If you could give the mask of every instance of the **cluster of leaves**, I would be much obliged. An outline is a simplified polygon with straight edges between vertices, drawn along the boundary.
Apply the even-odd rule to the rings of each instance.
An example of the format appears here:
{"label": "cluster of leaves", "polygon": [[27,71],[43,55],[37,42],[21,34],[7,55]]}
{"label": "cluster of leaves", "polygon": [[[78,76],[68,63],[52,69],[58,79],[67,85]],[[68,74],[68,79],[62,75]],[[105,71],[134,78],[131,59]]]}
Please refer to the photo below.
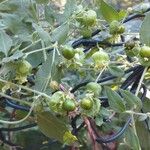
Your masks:
{"label": "cluster of leaves", "polygon": [[[107,148],[130,149],[140,150],[140,147],[147,149],[149,146],[150,135],[146,133],[150,130],[149,114],[150,104],[149,100],[143,93],[141,89],[142,84],[149,90],[149,72],[148,68],[150,65],[150,38],[149,29],[150,17],[149,8],[144,4],[135,9],[131,9],[118,11],[103,0],[97,1],[91,4],[84,2],[73,0],[67,0],[65,7],[60,7],[54,2],[47,0],[2,0],[0,3],[0,64],[0,92],[2,104],[0,103],[1,118],[0,123],[9,129],[12,127],[7,124],[30,123],[37,123],[38,127],[35,131],[39,130],[50,139],[54,139],[60,142],[56,144],[59,149],[77,148],[86,149],[93,147],[94,150],[99,149],[105,145]],[[131,126],[126,130],[122,130],[125,132],[124,139],[120,138],[116,145],[116,140],[107,145],[95,143],[100,135],[108,135],[121,128],[121,126],[130,115],[132,117]],[[3,128],[0,128],[0,138],[6,145],[13,146],[13,142],[17,141],[18,134],[12,134],[14,140],[7,141],[5,138],[11,139],[10,134],[3,134]],[[141,65],[145,67],[145,71],[138,70],[140,74],[130,79],[130,72],[123,71],[137,65]],[[136,88],[133,90],[137,90],[135,96],[129,86],[133,84]],[[132,18],[145,17],[143,22],[139,19],[132,23]],[[143,145],[140,135],[146,136],[147,141]],[[39,148],[45,149],[52,148],[51,144],[47,144],[46,148],[44,146]],[[134,32],[134,26],[139,23],[139,28],[137,28],[138,32]],[[144,95],[143,103],[139,97],[141,94]],[[132,29],[128,23],[131,19],[131,23],[133,27]],[[27,147],[21,140],[20,145]],[[102,79],[109,75],[111,79]],[[98,134],[95,130],[94,126],[98,128]],[[145,120],[147,126],[143,126]],[[5,121],[7,120],[16,120],[14,121]],[[138,120],[143,122],[139,124]],[[124,84],[126,88],[122,88]],[[103,104],[107,102],[107,106]],[[44,138],[41,140],[49,140]],[[83,37],[78,39],[81,35]],[[29,130],[28,132],[34,132]],[[86,128],[81,127],[86,126]]]}

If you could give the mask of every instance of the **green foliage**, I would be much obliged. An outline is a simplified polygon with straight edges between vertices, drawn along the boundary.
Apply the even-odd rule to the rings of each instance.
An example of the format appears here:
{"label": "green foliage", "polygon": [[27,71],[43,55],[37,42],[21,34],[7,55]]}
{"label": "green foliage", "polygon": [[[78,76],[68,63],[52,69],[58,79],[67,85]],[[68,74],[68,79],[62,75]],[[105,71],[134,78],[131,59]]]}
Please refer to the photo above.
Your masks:
{"label": "green foliage", "polygon": [[124,75],[124,71],[122,69],[117,66],[113,65],[109,65],[108,68],[108,69],[112,75],[119,77],[120,77]]}
{"label": "green foliage", "polygon": [[108,87],[104,88],[106,89],[106,93],[108,97],[109,103],[111,108],[117,112],[124,112],[126,108],[125,107],[124,101],[123,100],[119,95],[119,94],[112,90]]}
{"label": "green foliage", "polygon": [[9,35],[6,34],[5,31],[1,30],[0,33],[0,46],[1,44],[0,51],[2,52],[6,55],[4,56],[7,56],[10,49],[12,45],[12,40]]}
{"label": "green foliage", "polygon": [[150,13],[147,13],[146,17],[145,17],[140,30],[140,40],[143,44],[147,44],[145,45],[150,46],[150,38],[148,30],[149,26],[150,18]]}
{"label": "green foliage", "polygon": [[127,104],[129,108],[127,109],[132,109],[133,108],[139,110],[142,108],[142,103],[140,99],[141,98],[139,98],[133,94],[129,91],[125,91],[121,90],[121,93],[123,97],[126,102],[126,104]]}
{"label": "green foliage", "polygon": [[63,137],[66,131],[67,133],[68,129],[64,122],[58,119],[52,114],[49,112],[41,112],[43,113],[38,113],[37,116],[37,121],[39,129],[48,137],[50,138],[54,138],[62,142],[63,142]]}
{"label": "green foliage", "polygon": [[99,9],[102,15],[107,22],[110,23],[115,20],[119,20],[118,21],[122,19],[126,16],[126,12],[124,11],[117,12],[113,7],[108,4],[103,0],[100,0],[100,2],[98,1],[99,6],[100,4],[100,8]]}
{"label": "green foliage", "polygon": [[[149,31],[150,13],[148,12],[143,20],[141,19],[147,8],[142,3],[138,9],[133,9],[131,16],[125,9],[118,10],[105,0],[95,1],[68,0],[64,5],[60,1],[40,0],[1,0],[0,3],[0,113],[0,123],[2,128],[0,134],[4,138],[0,138],[4,145],[0,149],[13,149],[6,140],[23,147],[23,150],[35,149],[38,150],[84,149],[91,149],[97,146],[97,149],[101,149],[101,144],[98,145],[96,139],[99,133],[108,137],[124,125],[127,117],[132,116],[131,126],[125,126],[124,134],[110,143],[106,144],[106,149],[141,149],[149,149],[149,136],[147,130],[150,128],[149,115],[150,106],[149,101],[149,95],[144,93],[146,88],[148,92],[150,84],[149,82],[150,74],[148,69],[150,65],[150,40]],[[8,134],[2,131],[9,130],[20,131],[26,123],[28,128],[21,132],[12,132]],[[133,33],[134,24],[138,25],[138,22],[142,23],[141,27]],[[38,124],[32,131],[28,129],[33,122]],[[141,139],[147,138],[144,142]],[[140,31],[140,40],[138,35]],[[136,17],[140,14],[140,18]],[[147,124],[143,124],[145,120]]]}

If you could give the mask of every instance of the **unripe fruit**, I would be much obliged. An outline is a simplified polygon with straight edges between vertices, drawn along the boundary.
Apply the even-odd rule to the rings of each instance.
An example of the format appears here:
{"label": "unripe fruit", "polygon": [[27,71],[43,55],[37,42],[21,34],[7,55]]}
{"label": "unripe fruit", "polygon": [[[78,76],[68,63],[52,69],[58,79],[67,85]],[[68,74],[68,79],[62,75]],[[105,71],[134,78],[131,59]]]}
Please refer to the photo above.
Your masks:
{"label": "unripe fruit", "polygon": [[62,54],[65,58],[69,60],[73,58],[75,54],[75,53],[72,47],[68,46],[63,46],[62,49]]}
{"label": "unripe fruit", "polygon": [[20,61],[17,65],[17,72],[18,74],[22,74],[25,75],[23,74],[27,75],[29,72],[30,74],[30,72],[32,68],[31,64],[27,61],[25,60]]}
{"label": "unripe fruit", "polygon": [[76,16],[76,18],[75,19],[82,24],[83,20],[84,12],[79,12]]}
{"label": "unripe fruit", "polygon": [[109,27],[110,33],[111,34],[117,34],[119,26],[120,26],[120,23],[117,21],[115,20],[111,22]]}
{"label": "unripe fruit", "polygon": [[81,29],[81,34],[83,37],[84,38],[90,38],[92,34],[92,30],[90,29],[91,28],[85,27]]}
{"label": "unripe fruit", "polygon": [[97,15],[95,11],[93,10],[88,10],[86,13],[86,25],[88,26],[92,26],[96,23]]}
{"label": "unripe fruit", "polygon": [[117,32],[119,34],[121,34],[125,32],[125,28],[124,25],[120,25]]}
{"label": "unripe fruit", "polygon": [[115,20],[111,22],[109,27],[110,33],[110,34],[114,35],[115,34],[121,34],[125,32],[125,28],[123,24],[122,26],[121,23]]}
{"label": "unripe fruit", "polygon": [[49,100],[49,105],[52,106],[60,102],[62,98],[63,101],[63,99],[64,93],[62,91],[58,91],[54,93]]}
{"label": "unripe fruit", "polygon": [[109,60],[109,55],[105,52],[101,50],[102,51],[95,52],[92,56],[92,58],[95,63],[100,62],[104,63],[102,62],[108,62]]}
{"label": "unripe fruit", "polygon": [[79,23],[80,22],[81,25],[87,26],[91,26],[95,25],[97,17],[97,15],[95,11],[93,10],[87,10],[89,11],[82,12],[77,14],[76,19]]}
{"label": "unripe fruit", "polygon": [[80,106],[82,109],[89,110],[93,107],[93,101],[91,99],[85,98],[80,101]]}
{"label": "unripe fruit", "polygon": [[76,105],[74,101],[75,100],[70,99],[67,99],[63,102],[62,106],[63,110],[70,112],[68,111],[74,111],[76,107]]}
{"label": "unripe fruit", "polygon": [[143,57],[150,58],[150,47],[146,46],[142,46],[144,47],[141,47],[140,53],[139,53],[141,57],[142,57],[145,58]]}
{"label": "unripe fruit", "polygon": [[86,87],[87,90],[93,92],[97,97],[101,92],[102,88],[100,87],[102,86],[95,82],[91,82],[87,84]]}

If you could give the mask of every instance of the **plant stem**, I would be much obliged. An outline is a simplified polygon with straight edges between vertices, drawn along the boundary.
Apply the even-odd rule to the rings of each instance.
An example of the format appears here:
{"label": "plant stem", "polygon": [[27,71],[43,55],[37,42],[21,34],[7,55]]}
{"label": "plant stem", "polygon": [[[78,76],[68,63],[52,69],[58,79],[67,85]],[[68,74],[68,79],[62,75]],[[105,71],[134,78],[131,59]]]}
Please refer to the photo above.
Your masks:
{"label": "plant stem", "polygon": [[[145,74],[148,68],[146,67],[144,70],[140,80],[136,91],[135,96],[138,96],[138,94],[140,90],[142,83],[144,79]],[[131,116],[132,124],[135,135],[138,137],[137,134],[135,122],[134,118],[134,114],[132,112]],[[138,149],[141,150],[141,147],[139,141],[138,142]]]}
{"label": "plant stem", "polygon": [[45,46],[44,41],[41,41],[42,47],[44,50],[43,51],[44,61],[46,61],[47,60],[47,56]]}
{"label": "plant stem", "polygon": [[[49,47],[45,47],[40,49],[33,50],[35,51],[28,52],[24,55],[26,55],[26,57],[31,54],[38,52],[47,50],[48,49],[52,48],[52,46],[47,46]],[[47,57],[47,56],[46,55],[46,57]]]}
{"label": "plant stem", "polygon": [[29,112],[28,113],[23,119],[16,121],[10,121],[0,120],[0,123],[7,124],[18,124],[26,120],[31,114],[34,108],[35,104],[35,102],[38,100],[35,100],[32,104],[32,105]]}
{"label": "plant stem", "polygon": [[100,77],[104,71],[106,67],[106,65],[101,71],[98,76],[96,80],[94,81],[97,83]]}
{"label": "plant stem", "polygon": [[[34,90],[30,88],[20,85],[13,83],[11,83],[11,84],[16,86],[20,88],[34,93],[48,98],[52,98],[50,96],[45,93],[40,92],[36,90]],[[0,77],[0,81],[4,83],[9,83],[10,85],[10,82],[2,79]]]}
{"label": "plant stem", "polygon": [[42,40],[40,39],[36,41],[26,47],[21,50],[23,52],[29,48],[30,47],[36,44]]}
{"label": "plant stem", "polygon": [[47,81],[42,91],[45,91],[52,76],[53,65],[54,65],[56,53],[56,48],[54,48],[53,52],[52,56],[53,54],[52,59],[51,66],[50,73],[49,73]]}
{"label": "plant stem", "polygon": [[29,102],[15,98],[5,94],[1,92],[0,91],[0,96],[5,97],[9,99],[14,100],[17,102],[23,103],[27,105],[31,106],[31,104]]}

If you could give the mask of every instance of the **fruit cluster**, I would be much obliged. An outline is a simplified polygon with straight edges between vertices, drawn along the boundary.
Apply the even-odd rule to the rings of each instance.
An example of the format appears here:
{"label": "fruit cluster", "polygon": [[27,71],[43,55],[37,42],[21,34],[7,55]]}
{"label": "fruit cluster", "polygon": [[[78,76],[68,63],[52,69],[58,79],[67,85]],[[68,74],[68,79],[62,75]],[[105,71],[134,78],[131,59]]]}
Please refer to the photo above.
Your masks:
{"label": "fruit cluster", "polygon": [[48,101],[51,112],[52,111],[56,113],[63,114],[65,114],[69,112],[81,110],[81,113],[84,114],[88,115],[93,116],[97,113],[99,112],[100,106],[100,102],[98,98],[100,94],[102,89],[100,85],[98,83],[94,82],[91,82],[86,85],[86,94],[84,94],[84,97],[77,101],[71,93],[67,93],[62,91],[58,91],[54,93]]}

